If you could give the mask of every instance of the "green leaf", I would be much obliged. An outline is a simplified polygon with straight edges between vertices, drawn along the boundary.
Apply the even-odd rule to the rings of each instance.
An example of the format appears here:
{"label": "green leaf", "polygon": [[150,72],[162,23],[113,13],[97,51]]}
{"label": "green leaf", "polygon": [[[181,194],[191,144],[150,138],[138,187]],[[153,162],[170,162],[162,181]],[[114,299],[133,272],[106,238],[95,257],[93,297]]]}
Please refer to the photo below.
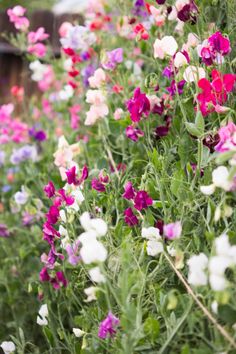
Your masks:
{"label": "green leaf", "polygon": [[220,319],[226,323],[230,325],[234,325],[232,324],[236,323],[236,310],[234,309],[229,305],[220,305],[218,308],[218,314]]}
{"label": "green leaf", "polygon": [[200,131],[194,123],[185,122],[186,128],[188,132],[192,135],[197,137],[201,137],[202,133],[203,134],[201,130]]}
{"label": "green leaf", "polygon": [[154,340],[158,337],[160,330],[160,324],[158,320],[152,317],[149,317],[145,320],[144,325],[144,333],[148,336],[149,336],[152,341],[156,341]]}
{"label": "green leaf", "polygon": [[200,131],[201,131],[202,135],[204,133],[205,123],[204,119],[200,111],[199,111],[196,116],[195,123],[196,128]]}

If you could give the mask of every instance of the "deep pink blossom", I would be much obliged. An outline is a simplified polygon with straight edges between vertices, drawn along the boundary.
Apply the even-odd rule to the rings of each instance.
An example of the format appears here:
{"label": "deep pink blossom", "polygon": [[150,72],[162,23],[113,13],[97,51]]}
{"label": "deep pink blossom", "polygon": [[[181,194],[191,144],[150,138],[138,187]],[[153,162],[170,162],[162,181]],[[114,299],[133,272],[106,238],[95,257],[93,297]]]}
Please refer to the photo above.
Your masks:
{"label": "deep pink blossom", "polygon": [[109,312],[107,317],[100,323],[98,334],[99,338],[104,339],[105,339],[109,336],[112,337],[115,335],[116,331],[117,328],[120,322],[119,319],[110,312]]}
{"label": "deep pink blossom", "polygon": [[228,54],[231,51],[230,42],[228,38],[223,36],[219,31],[215,33],[208,38],[208,41],[210,45],[212,50],[223,55],[223,56]]}
{"label": "deep pink blossom", "polygon": [[58,194],[60,195],[62,199],[66,204],[67,205],[69,206],[73,204],[74,202],[74,198],[71,196],[66,195],[65,191],[64,189],[60,189],[59,191],[58,189]]}
{"label": "deep pink blossom", "polygon": [[37,43],[35,44],[29,45],[27,49],[29,53],[34,55],[40,58],[44,57],[46,53],[47,49],[45,45],[42,43]]}
{"label": "deep pink blossom", "polygon": [[139,87],[135,89],[135,90],[132,98],[127,101],[127,109],[129,110],[131,119],[134,122],[139,122],[141,119],[142,115],[148,116],[148,115],[150,111],[150,102],[145,93],[142,93]]}
{"label": "deep pink blossom", "polygon": [[76,176],[76,166],[74,166],[65,172],[67,177],[67,180],[68,184],[80,185],[81,184],[88,178],[88,168],[85,164],[82,170],[81,175],[78,179]]}
{"label": "deep pink blossom", "polygon": [[133,212],[132,208],[127,208],[124,212],[125,219],[125,223],[131,227],[137,225],[138,223],[138,219],[137,217]]}
{"label": "deep pink blossom", "polygon": [[68,282],[65,277],[64,273],[61,271],[59,271],[55,274],[57,275],[53,278],[51,278],[50,282],[51,282],[54,288],[54,289],[58,289],[62,287],[67,287],[68,283]]}
{"label": "deep pink blossom", "polygon": [[51,224],[56,224],[59,218],[59,211],[58,207],[57,207],[53,205],[52,206],[51,205],[47,214],[46,213],[47,219],[47,221]]}
{"label": "deep pink blossom", "polygon": [[43,239],[49,243],[51,246],[54,242],[55,237],[60,237],[60,234],[48,221],[44,223],[43,228]]}
{"label": "deep pink blossom", "polygon": [[52,181],[48,181],[50,182],[44,187],[44,191],[45,193],[48,198],[52,198],[55,194],[55,187]]}
{"label": "deep pink blossom", "polygon": [[148,194],[146,191],[138,191],[134,199],[134,206],[137,210],[142,211],[140,210],[145,209],[147,208],[153,204],[153,200],[152,199]]}
{"label": "deep pink blossom", "polygon": [[48,273],[48,269],[45,267],[43,267],[39,274],[40,281],[43,282],[48,282],[50,279],[50,277]]}
{"label": "deep pink blossom", "polygon": [[125,191],[122,196],[126,199],[129,200],[133,199],[135,197],[136,191],[133,187],[132,183],[129,181],[128,181],[125,186],[125,188],[124,186]]}

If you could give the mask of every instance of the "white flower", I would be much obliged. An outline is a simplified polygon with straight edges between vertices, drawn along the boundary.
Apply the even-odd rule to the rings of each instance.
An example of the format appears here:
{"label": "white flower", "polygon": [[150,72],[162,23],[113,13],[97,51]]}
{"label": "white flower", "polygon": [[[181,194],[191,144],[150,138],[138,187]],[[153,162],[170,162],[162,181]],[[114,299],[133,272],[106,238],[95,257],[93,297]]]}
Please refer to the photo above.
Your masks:
{"label": "white flower", "polygon": [[167,246],[167,250],[168,254],[172,257],[174,257],[178,254],[177,253],[176,249],[172,246]]}
{"label": "white flower", "polygon": [[218,312],[218,304],[216,300],[214,300],[211,305],[211,310],[212,308],[213,313],[217,314]]}
{"label": "white flower", "polygon": [[22,186],[21,189],[21,191],[16,192],[14,196],[14,197],[16,204],[20,205],[24,205],[28,201],[29,195],[26,190],[24,186]]}
{"label": "white flower", "polygon": [[186,56],[180,52],[177,52],[177,53],[174,60],[174,64],[176,68],[179,68],[187,64],[188,64],[188,62]]}
{"label": "white flower", "polygon": [[80,251],[80,255],[82,259],[85,264],[90,264],[96,262],[103,262],[106,260],[107,256],[107,251],[103,244],[95,239],[94,238],[92,242],[87,242],[83,243],[83,246]]}
{"label": "white flower", "polygon": [[65,223],[67,222],[66,214],[64,210],[62,210],[64,209],[60,210],[60,212],[59,212],[61,220]]}
{"label": "white flower", "polygon": [[209,272],[212,274],[216,274],[222,276],[224,275],[226,269],[232,265],[231,261],[229,257],[219,256],[217,256],[219,255],[211,257],[211,258],[209,262]]}
{"label": "white flower", "polygon": [[69,100],[72,96],[73,98],[74,90],[71,85],[68,84],[67,86],[66,84],[62,90],[58,92],[58,96],[60,100],[65,101]]}
{"label": "white flower", "polygon": [[30,71],[31,69],[33,72],[32,77],[31,75],[32,80],[38,82],[42,80],[44,76],[44,75],[47,71],[48,70],[48,66],[43,64],[38,60],[34,61],[29,64]]}
{"label": "white flower", "polygon": [[151,256],[156,256],[158,254],[163,252],[164,248],[163,249],[163,245],[162,243],[155,240],[151,240],[147,241],[147,254]]}
{"label": "white flower", "polygon": [[73,332],[75,336],[79,338],[83,336],[86,332],[85,332],[82,330],[78,328],[73,328]]}
{"label": "white flower", "polygon": [[161,239],[159,229],[154,227],[150,227],[148,228],[142,228],[142,237],[147,239],[150,240],[156,240]]}
{"label": "white flower", "polygon": [[4,354],[8,354],[13,353],[16,349],[15,344],[11,341],[5,341],[3,342],[2,342],[0,346],[2,349],[4,353]]}
{"label": "white flower", "polygon": [[68,211],[73,210],[78,211],[80,208],[80,206],[85,199],[80,189],[78,188],[77,188],[73,190],[72,191],[70,194],[74,199],[74,203],[71,205],[67,207]]}
{"label": "white flower", "polygon": [[212,290],[217,291],[222,291],[226,289],[227,285],[227,283],[225,277],[220,275],[210,274],[209,279],[209,280]]}
{"label": "white flower", "polygon": [[95,232],[98,237],[106,235],[108,227],[105,221],[99,218],[93,218],[95,219],[90,218],[90,216],[88,212],[84,212],[81,216],[80,218],[80,222],[85,231],[89,231],[91,230],[95,231]]}
{"label": "white flower", "polygon": [[93,286],[90,287],[85,289],[84,288],[84,293],[87,295],[87,299],[84,301],[89,302],[96,300],[97,298],[96,299],[96,294],[97,288]]}
{"label": "white flower", "polygon": [[231,246],[229,242],[228,235],[226,234],[222,234],[222,235],[216,238],[214,243],[216,252],[217,255],[228,256],[230,252]]}
{"label": "white flower", "polygon": [[39,316],[37,316],[37,324],[41,326],[44,326],[48,324],[48,319],[47,321],[48,313],[48,309],[47,304],[43,304],[40,308],[38,314],[39,312]]}
{"label": "white flower", "polygon": [[232,182],[229,181],[229,173],[228,169],[224,166],[218,166],[212,173],[212,179],[215,186],[224,189],[225,191],[229,191],[230,190],[232,186]]}
{"label": "white flower", "polygon": [[90,268],[89,273],[90,277],[93,282],[100,283],[104,283],[106,280],[104,276],[101,272],[99,267],[95,267],[91,269]]}
{"label": "white flower", "polygon": [[176,53],[178,46],[177,42],[176,41],[173,36],[166,36],[161,39],[162,40],[156,39],[153,46],[154,48],[154,58],[159,58],[163,60],[166,55],[172,56]]}
{"label": "white flower", "polygon": [[210,195],[214,193],[215,189],[215,185],[213,184],[206,186],[200,186],[200,189],[202,193],[206,195]]}
{"label": "white flower", "polygon": [[196,82],[201,79],[204,78],[205,78],[206,74],[204,69],[199,67],[193,66],[188,66],[185,70],[183,76],[184,80],[190,83],[192,82]]}
{"label": "white flower", "polygon": [[187,262],[187,263],[189,267],[188,282],[193,285],[195,286],[206,285],[207,283],[207,276],[205,273],[205,269],[207,268],[208,260],[207,256],[203,253],[198,254],[200,255],[193,255]]}

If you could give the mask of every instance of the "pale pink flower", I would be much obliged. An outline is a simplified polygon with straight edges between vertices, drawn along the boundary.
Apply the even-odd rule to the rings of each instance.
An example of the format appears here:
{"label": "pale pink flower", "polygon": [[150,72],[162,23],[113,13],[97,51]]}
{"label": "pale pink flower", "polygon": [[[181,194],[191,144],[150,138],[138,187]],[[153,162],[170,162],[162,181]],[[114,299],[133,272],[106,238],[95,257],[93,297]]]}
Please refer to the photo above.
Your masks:
{"label": "pale pink flower", "polygon": [[163,231],[166,238],[171,240],[177,238],[179,238],[181,236],[182,228],[181,223],[182,222],[178,221],[177,222],[164,225]]}
{"label": "pale pink flower", "polygon": [[162,40],[156,39],[153,46],[154,48],[154,58],[157,58],[164,59],[165,55],[172,56],[176,53],[178,46],[177,42],[176,41],[173,36],[166,36],[161,39]]}
{"label": "pale pink flower", "polygon": [[114,119],[116,120],[120,120],[124,112],[122,108],[117,108],[114,113]]}
{"label": "pale pink flower", "polygon": [[58,32],[61,38],[62,37],[66,37],[69,30],[69,29],[73,27],[73,26],[70,22],[66,22],[66,21],[62,23],[58,31]]}
{"label": "pale pink flower", "polygon": [[99,68],[94,72],[93,76],[92,76],[88,79],[90,87],[95,88],[100,88],[102,85],[106,80],[106,75],[103,69]]}
{"label": "pale pink flower", "polygon": [[33,44],[44,40],[48,38],[49,36],[49,34],[45,33],[45,28],[41,27],[40,27],[35,31],[37,32],[29,32],[28,35],[28,42],[31,44]]}

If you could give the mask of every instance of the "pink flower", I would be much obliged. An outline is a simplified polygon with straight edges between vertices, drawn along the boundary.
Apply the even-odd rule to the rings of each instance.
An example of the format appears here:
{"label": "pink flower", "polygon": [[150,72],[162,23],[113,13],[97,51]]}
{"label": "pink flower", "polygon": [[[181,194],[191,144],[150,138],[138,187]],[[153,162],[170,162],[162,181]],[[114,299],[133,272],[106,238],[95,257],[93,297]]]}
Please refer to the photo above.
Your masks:
{"label": "pink flower", "polygon": [[64,189],[60,189],[59,191],[58,189],[58,193],[60,196],[62,201],[66,203],[67,206],[69,206],[73,204],[74,202],[74,198],[71,196],[66,195],[65,191]]}
{"label": "pink flower", "polygon": [[125,223],[129,226],[131,227],[137,225],[138,223],[138,219],[136,215],[134,214],[132,209],[131,208],[127,208],[124,212],[125,219]]}
{"label": "pink flower", "polygon": [[50,281],[52,284],[54,288],[55,289],[59,289],[61,287],[67,287],[68,283],[68,282],[65,277],[64,273],[62,271],[58,271],[60,272],[57,272],[55,277],[50,280]]}
{"label": "pink flower", "polygon": [[236,126],[233,122],[229,122],[226,126],[220,128],[218,132],[220,139],[219,143],[215,146],[215,150],[222,153],[223,152],[229,151],[232,150],[236,150]]}
{"label": "pink flower", "polygon": [[49,34],[45,33],[45,28],[41,27],[40,27],[35,31],[37,32],[29,32],[28,35],[28,41],[30,44],[34,44],[38,42],[42,41],[48,38],[49,36]]}
{"label": "pink flower", "polygon": [[59,211],[58,207],[57,207],[53,205],[52,206],[51,205],[47,214],[46,213],[47,221],[51,224],[56,224],[59,218]]}
{"label": "pink flower", "polygon": [[28,29],[29,25],[30,24],[28,19],[27,18],[23,16],[26,10],[26,9],[21,6],[15,6],[14,8],[6,10],[9,17],[10,22],[11,22],[14,24],[15,28],[22,31],[26,31]]}
{"label": "pink flower", "polygon": [[125,188],[124,186],[125,191],[122,196],[126,199],[129,200],[133,199],[135,197],[136,191],[133,187],[132,183],[129,181],[128,181],[125,186]]}
{"label": "pink flower", "polygon": [[39,277],[41,282],[48,282],[50,279],[50,277],[48,273],[48,269],[45,267],[44,266],[40,272]]}
{"label": "pink flower", "polygon": [[118,318],[114,316],[111,312],[109,312],[107,317],[100,323],[98,334],[99,338],[103,339],[107,338],[107,336],[113,337],[116,332],[116,328],[119,324],[120,322]]}
{"label": "pink flower", "polygon": [[129,110],[131,119],[134,122],[139,122],[143,114],[147,117],[150,111],[150,103],[145,93],[142,93],[139,87],[135,89],[135,90],[132,98],[127,101],[127,109]]}
{"label": "pink flower", "polygon": [[37,44],[30,45],[27,49],[29,53],[34,55],[40,58],[44,57],[46,53],[46,46],[44,44],[40,43],[35,43]]}
{"label": "pink flower", "polygon": [[181,222],[177,221],[177,222],[164,225],[163,232],[164,232],[164,236],[168,239],[173,240],[171,239],[179,238],[181,235],[182,229]]}
{"label": "pink flower", "polygon": [[152,199],[148,194],[146,191],[138,191],[134,199],[134,208],[135,208],[140,211],[147,208],[153,204],[153,200]]}
{"label": "pink flower", "polygon": [[55,187],[52,181],[48,181],[50,182],[44,187],[44,191],[48,198],[52,198],[55,194]]}
{"label": "pink flower", "polygon": [[99,88],[101,87],[104,82],[105,84],[106,78],[106,74],[103,69],[99,68],[94,72],[93,76],[89,77],[88,81],[91,88]]}
{"label": "pink flower", "polygon": [[116,120],[120,120],[124,112],[122,108],[117,108],[114,113],[114,119]]}
{"label": "pink flower", "polygon": [[130,139],[136,142],[137,140],[138,142],[139,137],[140,137],[144,136],[144,132],[138,128],[135,128],[131,125],[126,128],[126,136]]}
{"label": "pink flower", "polygon": [[81,107],[81,106],[77,104],[78,105],[75,105],[69,108],[71,120],[71,128],[74,129],[78,129],[79,125],[79,122],[80,118],[78,114],[79,111],[80,113]]}
{"label": "pink flower", "polygon": [[69,29],[70,29],[74,26],[69,22],[63,22],[60,27],[58,31],[61,38],[62,37],[66,37],[68,33]]}

